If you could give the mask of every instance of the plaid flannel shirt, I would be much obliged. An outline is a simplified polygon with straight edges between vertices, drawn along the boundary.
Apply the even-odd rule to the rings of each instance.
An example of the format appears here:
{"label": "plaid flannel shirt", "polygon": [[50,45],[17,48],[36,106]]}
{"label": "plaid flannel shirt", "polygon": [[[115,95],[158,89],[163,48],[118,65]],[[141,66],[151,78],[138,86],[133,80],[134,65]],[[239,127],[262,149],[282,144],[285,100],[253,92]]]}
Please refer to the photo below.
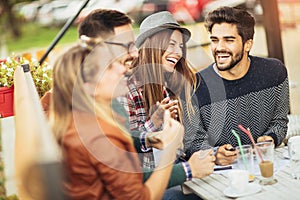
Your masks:
{"label": "plaid flannel shirt", "polygon": [[130,126],[130,130],[136,130],[141,131],[140,140],[142,145],[141,146],[141,150],[146,153],[143,153],[140,157],[140,159],[143,164],[143,168],[148,169],[154,169],[155,167],[155,163],[152,148],[147,148],[146,145],[145,140],[147,131],[148,132],[154,132],[159,130],[159,128],[156,128],[154,124],[148,116],[143,103],[142,89],[138,87],[138,85],[137,81],[133,80],[129,80],[128,83],[129,93],[122,97],[118,97],[119,102],[122,104],[129,115]]}
{"label": "plaid flannel shirt", "polygon": [[[147,148],[145,140],[147,132],[153,132],[157,131],[161,129],[161,127],[157,128],[151,120],[152,119],[148,116],[143,103],[142,89],[139,85],[137,81],[131,78],[128,83],[129,92],[124,96],[118,97],[118,101],[123,105],[125,109],[129,114],[130,126],[130,130],[136,130],[141,131],[140,138],[141,145],[141,149],[144,153],[140,155],[140,159],[142,163],[142,167],[147,170],[151,170],[155,168],[155,164],[154,157],[152,150],[152,148]],[[183,168],[186,174],[186,180],[191,180],[192,176],[191,168],[187,162],[182,162]],[[168,93],[165,88],[164,95],[167,97]]]}

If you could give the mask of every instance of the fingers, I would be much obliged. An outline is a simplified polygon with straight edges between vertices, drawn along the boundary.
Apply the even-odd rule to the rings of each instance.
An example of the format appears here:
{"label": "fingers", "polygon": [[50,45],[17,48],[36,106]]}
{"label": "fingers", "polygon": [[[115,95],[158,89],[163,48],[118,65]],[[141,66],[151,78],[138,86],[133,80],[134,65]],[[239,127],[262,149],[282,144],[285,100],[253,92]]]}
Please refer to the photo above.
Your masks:
{"label": "fingers", "polygon": [[178,104],[178,100],[173,100],[175,101],[170,100],[169,102],[163,105],[162,105],[165,110],[169,110],[171,114],[171,116],[173,119],[177,119],[178,117],[178,108],[179,110]]}
{"label": "fingers", "polygon": [[197,152],[198,154],[199,159],[202,159],[208,156],[211,156],[213,154],[213,150],[212,149],[208,149],[206,150],[201,150]]}
{"label": "fingers", "polygon": [[178,107],[178,100],[170,100],[168,103],[164,104],[163,104],[165,111],[167,109],[172,110],[176,109],[177,111]]}
{"label": "fingers", "polygon": [[171,117],[175,120],[179,119],[178,118],[177,110],[176,112],[172,112],[171,115]]}
{"label": "fingers", "polygon": [[167,126],[171,126],[172,124],[171,118],[170,111],[166,110],[164,113],[164,124]]}
{"label": "fingers", "polygon": [[178,100],[171,100],[170,97],[167,97],[163,99],[160,103],[164,108],[165,109],[169,109],[174,106],[177,106],[178,109]]}
{"label": "fingers", "polygon": [[214,155],[213,157],[213,151],[212,149],[208,149],[206,150],[202,150],[198,151],[198,158],[201,159],[199,160],[204,159],[208,162],[215,162],[215,158],[216,159]]}
{"label": "fingers", "polygon": [[216,164],[221,165],[228,165],[233,163],[236,158],[237,150],[231,151],[226,149],[229,149],[233,146],[226,144],[228,145],[224,145],[220,147],[219,148],[216,155]]}
{"label": "fingers", "polygon": [[226,156],[235,156],[237,154],[237,150],[230,145],[231,144],[228,144],[224,145],[219,148],[220,152],[221,153],[225,155]]}
{"label": "fingers", "polygon": [[257,140],[257,142],[261,142],[272,141],[274,144],[274,139],[270,136],[260,136]]}
{"label": "fingers", "polygon": [[215,156],[213,156],[213,152],[210,148],[209,150],[199,151],[194,153],[188,161],[190,165],[192,171],[193,177],[198,178],[202,178],[209,175],[213,173],[213,169],[215,165]]}
{"label": "fingers", "polygon": [[171,100],[170,97],[168,97],[164,98],[161,102],[161,104],[166,104]]}
{"label": "fingers", "polygon": [[162,116],[165,110],[169,110],[172,118],[177,120],[178,118],[178,111],[179,107],[178,104],[178,100],[170,100],[170,98],[168,97],[159,102],[156,103],[157,109],[155,112],[156,118],[159,118],[159,116],[163,117]]}
{"label": "fingers", "polygon": [[177,121],[171,118],[169,110],[166,110],[164,116],[164,125],[162,137],[166,143],[165,144],[173,143],[173,142],[177,143],[177,147],[180,147],[182,144],[184,129],[182,125]]}

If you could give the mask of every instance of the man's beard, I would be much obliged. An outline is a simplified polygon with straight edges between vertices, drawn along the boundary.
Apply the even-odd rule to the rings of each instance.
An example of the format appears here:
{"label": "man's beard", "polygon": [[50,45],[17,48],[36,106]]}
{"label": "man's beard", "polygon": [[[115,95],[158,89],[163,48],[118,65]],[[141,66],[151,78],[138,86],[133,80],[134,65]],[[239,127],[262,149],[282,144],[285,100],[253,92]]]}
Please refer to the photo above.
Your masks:
{"label": "man's beard", "polygon": [[227,53],[231,56],[232,60],[229,64],[230,65],[228,65],[224,67],[220,67],[217,62],[216,54],[219,53],[221,53],[221,51],[218,51],[216,52],[214,57],[216,65],[219,71],[227,71],[233,68],[242,60],[244,54],[242,49],[241,53],[236,54],[236,58],[235,60],[231,52],[224,52]]}

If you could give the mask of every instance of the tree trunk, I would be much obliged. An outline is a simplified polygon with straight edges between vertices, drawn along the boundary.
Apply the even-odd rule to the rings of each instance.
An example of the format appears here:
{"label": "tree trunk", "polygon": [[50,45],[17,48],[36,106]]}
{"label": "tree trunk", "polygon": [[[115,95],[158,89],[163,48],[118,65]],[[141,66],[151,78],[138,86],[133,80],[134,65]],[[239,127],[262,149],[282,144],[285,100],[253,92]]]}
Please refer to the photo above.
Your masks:
{"label": "tree trunk", "polygon": [[12,4],[7,0],[0,0],[0,6],[2,7],[2,11],[5,11],[1,14],[4,16],[0,16],[5,19],[2,25],[3,25],[3,29],[5,32],[5,29],[8,30],[11,34],[13,38],[17,38],[21,36],[21,31],[20,29],[19,22],[12,11]]}

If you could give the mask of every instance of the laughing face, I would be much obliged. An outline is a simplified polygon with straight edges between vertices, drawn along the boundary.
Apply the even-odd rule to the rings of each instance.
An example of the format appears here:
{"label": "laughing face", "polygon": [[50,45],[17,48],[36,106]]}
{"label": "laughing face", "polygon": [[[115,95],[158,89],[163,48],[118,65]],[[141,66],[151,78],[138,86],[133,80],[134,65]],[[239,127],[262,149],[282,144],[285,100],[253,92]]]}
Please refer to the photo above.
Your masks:
{"label": "laughing face", "polygon": [[112,45],[115,54],[121,57],[123,64],[128,68],[130,68],[131,63],[133,59],[135,59],[138,55],[137,49],[134,44],[134,34],[132,26],[128,24],[126,25],[119,26],[114,28],[115,35],[112,39],[108,41],[108,44]]}
{"label": "laughing face", "polygon": [[173,72],[175,68],[175,66],[182,56],[183,52],[183,40],[182,33],[178,30],[174,30],[171,36],[168,47],[162,57],[162,63],[165,70],[169,72]]}
{"label": "laughing face", "polygon": [[249,50],[244,48],[241,36],[238,34],[237,30],[236,25],[225,23],[215,24],[212,29],[211,38],[210,36],[211,42],[211,48],[215,61],[217,67],[219,71],[227,71],[232,69],[237,66],[241,65],[241,63],[247,60],[247,56]]}

